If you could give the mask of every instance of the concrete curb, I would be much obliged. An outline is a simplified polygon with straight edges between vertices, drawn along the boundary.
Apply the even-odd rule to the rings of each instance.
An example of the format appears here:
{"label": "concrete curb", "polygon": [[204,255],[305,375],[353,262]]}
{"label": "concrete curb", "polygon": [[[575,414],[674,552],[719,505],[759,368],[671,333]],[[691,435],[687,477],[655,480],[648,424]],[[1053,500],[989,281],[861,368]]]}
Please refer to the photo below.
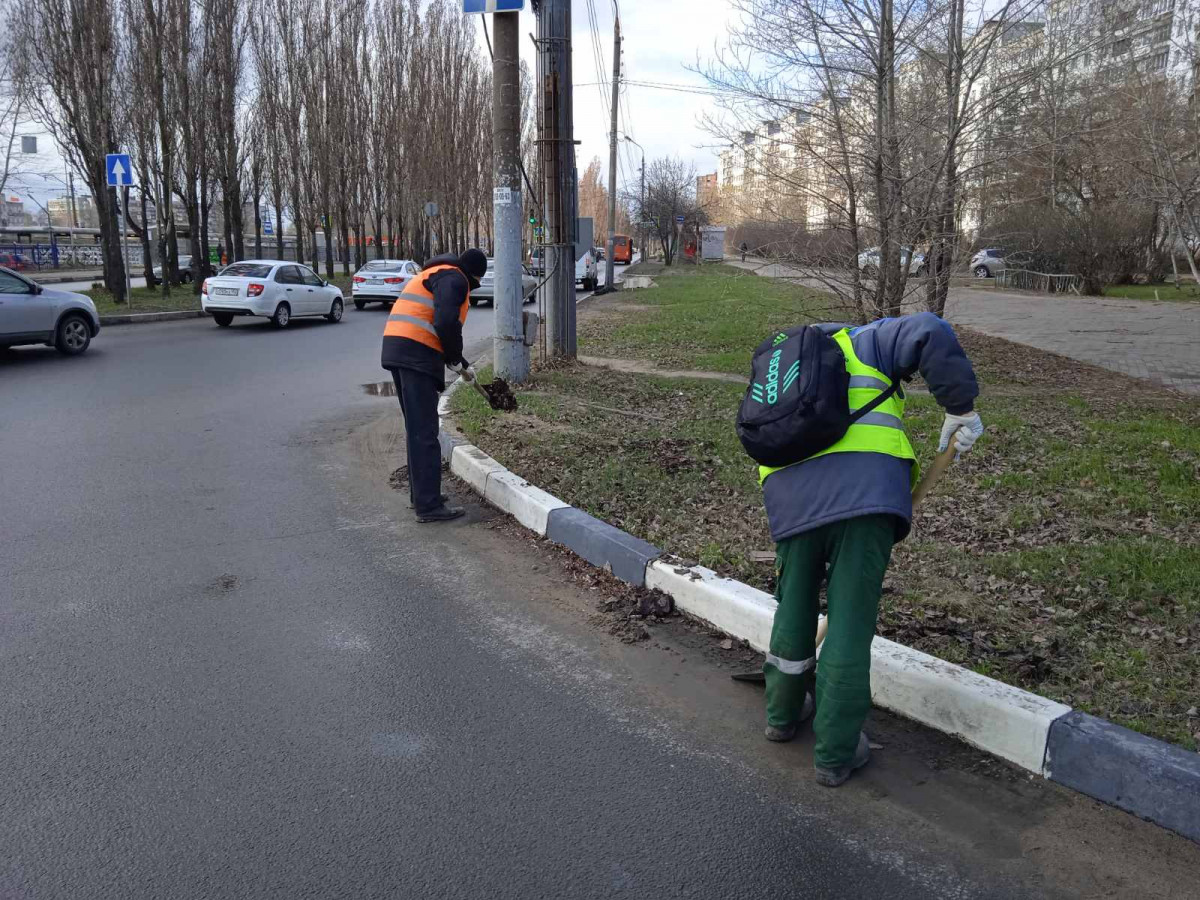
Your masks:
{"label": "concrete curb", "polygon": [[[1156,740],[878,636],[872,643],[871,700],[879,706],[948,734],[1028,770],[1200,842],[1200,755]],[[525,525],[627,582],[668,593],[679,608],[764,652],[768,647],[776,602],[770,595],[701,567],[677,566],[659,558],[659,549],[587,514],[532,485],[443,428],[439,438],[450,450],[451,470],[472,485],[487,500]],[[445,420],[455,383],[445,393],[438,412]]]}
{"label": "concrete curb", "polygon": [[1049,736],[1046,765],[1046,776],[1061,784],[1161,825],[1200,843],[1200,755],[1145,736],[1080,711],[1073,711],[1054,722]]}
{"label": "concrete curb", "polygon": [[[981,675],[878,636],[872,644],[871,686],[873,703],[943,732],[952,734],[977,747],[1041,775],[1048,735],[1055,720],[1071,711],[1070,707]],[[646,576],[646,586],[660,589],[674,597],[679,607],[730,634],[748,641],[753,648],[767,651],[777,601],[768,594],[700,567],[682,568],[660,561],[652,563]]]}
{"label": "concrete curb", "polygon": [[662,553],[658,548],[564,503],[562,508],[555,509],[548,517],[546,537],[565,546],[594,565],[604,568],[622,580],[639,587],[644,585],[647,566]]}
{"label": "concrete curb", "polygon": [[183,310],[181,311],[174,311],[109,315],[100,317],[100,323],[102,327],[131,324],[139,324],[204,317],[206,313],[201,310]]}

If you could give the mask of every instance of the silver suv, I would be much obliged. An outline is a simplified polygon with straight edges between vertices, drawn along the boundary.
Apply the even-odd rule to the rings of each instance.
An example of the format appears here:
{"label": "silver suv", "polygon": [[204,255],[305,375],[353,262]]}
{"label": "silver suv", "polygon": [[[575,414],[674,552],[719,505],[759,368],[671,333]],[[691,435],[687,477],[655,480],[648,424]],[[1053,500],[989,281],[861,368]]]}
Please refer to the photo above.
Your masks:
{"label": "silver suv", "polygon": [[77,355],[83,353],[100,330],[100,320],[94,303],[88,296],[71,292],[45,288],[9,269],[0,266],[0,347],[33,344],[44,344],[55,347],[64,355]]}

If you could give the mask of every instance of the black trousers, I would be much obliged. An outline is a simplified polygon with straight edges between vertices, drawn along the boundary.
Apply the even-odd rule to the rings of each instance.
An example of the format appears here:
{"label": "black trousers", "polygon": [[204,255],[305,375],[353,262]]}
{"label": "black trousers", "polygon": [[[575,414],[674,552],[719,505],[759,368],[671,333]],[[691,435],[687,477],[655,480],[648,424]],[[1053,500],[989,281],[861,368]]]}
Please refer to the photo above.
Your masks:
{"label": "black trousers", "polygon": [[439,393],[437,381],[429,374],[409,369],[392,369],[392,373],[405,425],[407,461],[411,500],[416,514],[423,514],[437,509],[441,504],[441,456],[438,438],[439,424],[437,412]]}

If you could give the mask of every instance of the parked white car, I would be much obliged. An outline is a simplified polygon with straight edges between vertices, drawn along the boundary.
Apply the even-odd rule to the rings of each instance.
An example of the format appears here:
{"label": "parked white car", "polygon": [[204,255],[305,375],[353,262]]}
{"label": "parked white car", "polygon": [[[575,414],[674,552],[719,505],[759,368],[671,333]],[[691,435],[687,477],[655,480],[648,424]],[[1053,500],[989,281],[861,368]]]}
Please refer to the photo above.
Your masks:
{"label": "parked white car", "polygon": [[94,302],[86,295],[45,288],[9,269],[0,266],[0,347],[34,344],[53,346],[66,356],[82,354],[100,330],[100,322]]}
{"label": "parked white car", "polygon": [[[900,247],[900,263],[901,267],[909,266],[909,274],[922,278],[926,273],[926,267],[924,254],[920,252],[913,253],[911,247]],[[866,250],[858,255],[857,264],[860,271],[865,277],[873,277],[877,274],[880,261],[880,247],[874,247]],[[909,265],[909,257],[911,253],[912,257],[911,267]]]}
{"label": "parked white car", "polygon": [[390,308],[409,280],[420,272],[420,267],[412,260],[401,260],[381,259],[367,262],[353,277],[352,288],[352,297],[356,309],[361,310],[369,303],[374,302],[384,303]]}
{"label": "parked white car", "polygon": [[344,309],[342,293],[338,288],[330,285],[305,266],[285,261],[267,260],[248,260],[231,264],[203,282],[201,293],[202,309],[213,317],[219,326],[228,327],[237,316],[255,316],[268,318],[276,328],[285,328],[293,317],[322,316],[332,323],[340,322]]}
{"label": "parked white car", "polygon": [[588,250],[576,261],[575,278],[576,283],[581,285],[585,291],[591,291],[596,289],[598,282],[598,273],[596,260],[592,252]]}
{"label": "parked white car", "polygon": [[[487,269],[480,281],[480,286],[470,292],[470,304],[475,306],[481,303],[494,304],[495,259],[490,257],[487,261]],[[522,265],[522,289],[523,303],[530,302],[539,282],[530,267]]]}

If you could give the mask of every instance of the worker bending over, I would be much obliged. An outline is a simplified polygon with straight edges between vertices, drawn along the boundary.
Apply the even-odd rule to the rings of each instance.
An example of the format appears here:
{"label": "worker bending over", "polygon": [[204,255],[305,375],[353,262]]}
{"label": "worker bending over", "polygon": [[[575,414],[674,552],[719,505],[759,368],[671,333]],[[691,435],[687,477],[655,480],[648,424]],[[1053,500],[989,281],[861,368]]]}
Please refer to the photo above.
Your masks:
{"label": "worker bending over", "polygon": [[[818,783],[836,787],[869,761],[869,742],[861,730],[871,705],[870,661],[883,580],[893,545],[909,534],[912,512],[911,490],[917,479],[916,459],[901,422],[906,398],[898,383],[919,372],[937,403],[946,410],[938,450],[953,442],[959,454],[969,451],[984,429],[973,405],[979,391],[973,369],[949,323],[929,312],[852,327],[828,324],[816,327],[839,344],[849,376],[849,412],[877,403],[829,447],[792,465],[759,468],[772,538],[777,544],[777,607],[765,669],[768,740],[790,741],[801,723],[813,714],[815,685],[815,770]],[[818,666],[815,651],[820,587],[827,577],[828,631]]]}
{"label": "worker bending over", "polygon": [[464,508],[448,505],[448,499],[441,491],[441,457],[437,408],[439,393],[445,390],[445,368],[455,369],[467,381],[474,379],[474,371],[463,355],[463,329],[469,310],[469,295],[486,271],[487,259],[480,249],[469,249],[460,256],[445,255],[432,258],[419,273],[407,282],[393,306],[384,330],[381,364],[392,373],[405,425],[410,498],[418,523],[445,521],[463,516]]}

